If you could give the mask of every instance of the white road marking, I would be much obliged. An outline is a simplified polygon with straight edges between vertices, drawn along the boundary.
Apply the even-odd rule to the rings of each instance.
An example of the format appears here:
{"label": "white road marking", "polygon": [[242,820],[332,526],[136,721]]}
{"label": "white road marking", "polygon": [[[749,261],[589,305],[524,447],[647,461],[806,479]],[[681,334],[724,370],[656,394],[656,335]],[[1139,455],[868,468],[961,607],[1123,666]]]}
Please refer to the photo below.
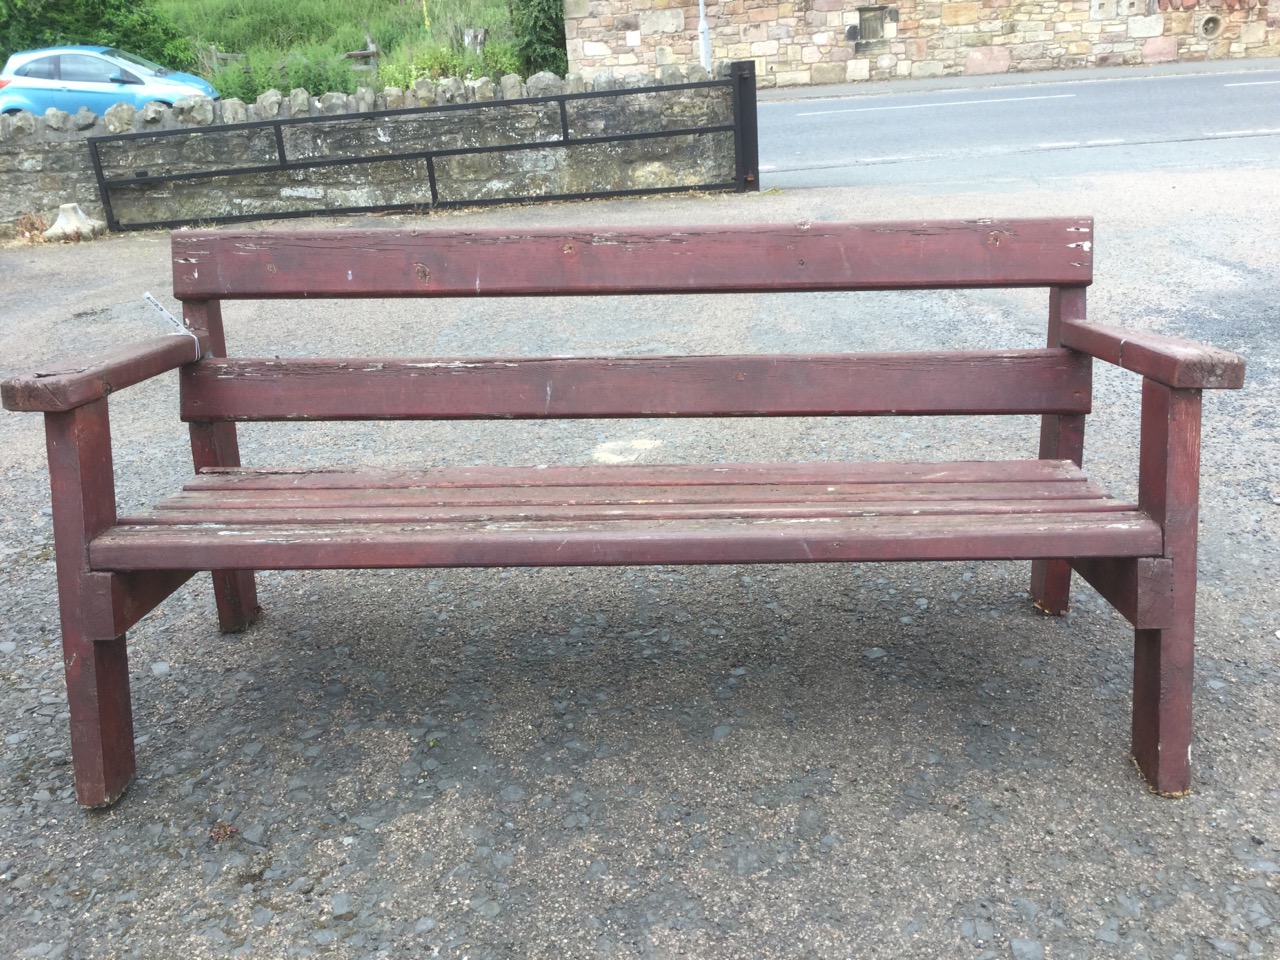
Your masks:
{"label": "white road marking", "polygon": [[1204,135],[1207,137],[1237,137],[1267,135],[1280,133],[1280,128],[1260,128],[1253,129],[1229,131],[1209,132]]}
{"label": "white road marking", "polygon": [[917,109],[1014,102],[1074,98],[1075,94],[1050,95],[985,99],[981,100],[953,101],[919,104],[909,104],[822,111],[800,112],[796,116],[816,116],[823,115]]}
{"label": "white road marking", "polygon": [[1036,149],[1053,149],[1072,148],[1081,146],[1080,141],[1065,141],[1063,142],[1055,142],[1041,143],[1036,145]]}
{"label": "white road marking", "polygon": [[1269,81],[1262,81],[1242,82],[1230,83],[1224,84],[1224,87],[1238,87],[1264,85],[1280,85],[1280,80],[1273,80]]}

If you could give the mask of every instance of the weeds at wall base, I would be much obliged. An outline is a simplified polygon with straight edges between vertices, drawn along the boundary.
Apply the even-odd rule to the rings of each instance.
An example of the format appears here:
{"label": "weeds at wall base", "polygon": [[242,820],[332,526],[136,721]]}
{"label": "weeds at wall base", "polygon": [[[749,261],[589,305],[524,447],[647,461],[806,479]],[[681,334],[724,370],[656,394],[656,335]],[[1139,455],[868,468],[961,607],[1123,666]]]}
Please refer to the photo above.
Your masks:
{"label": "weeds at wall base", "polygon": [[31,213],[24,213],[18,217],[15,223],[15,236],[18,241],[29,244],[42,244],[47,242],[42,234],[49,229],[49,223],[42,215]]}

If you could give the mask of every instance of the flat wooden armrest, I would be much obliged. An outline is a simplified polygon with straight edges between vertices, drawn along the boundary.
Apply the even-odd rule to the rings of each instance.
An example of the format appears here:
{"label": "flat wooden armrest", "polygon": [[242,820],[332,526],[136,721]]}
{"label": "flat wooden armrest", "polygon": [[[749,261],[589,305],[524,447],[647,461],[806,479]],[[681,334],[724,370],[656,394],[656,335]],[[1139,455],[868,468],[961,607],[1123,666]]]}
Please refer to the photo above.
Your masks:
{"label": "flat wooden armrest", "polygon": [[1187,340],[1110,325],[1067,320],[1061,326],[1061,345],[1081,351],[1173,388],[1202,389],[1235,389],[1244,386],[1245,360],[1237,354]]}
{"label": "flat wooden armrest", "polygon": [[5,380],[0,386],[4,408],[14,411],[65,412],[102,398],[114,392],[196,360],[196,341],[190,336],[167,335],[87,357],[73,359],[38,372]]}

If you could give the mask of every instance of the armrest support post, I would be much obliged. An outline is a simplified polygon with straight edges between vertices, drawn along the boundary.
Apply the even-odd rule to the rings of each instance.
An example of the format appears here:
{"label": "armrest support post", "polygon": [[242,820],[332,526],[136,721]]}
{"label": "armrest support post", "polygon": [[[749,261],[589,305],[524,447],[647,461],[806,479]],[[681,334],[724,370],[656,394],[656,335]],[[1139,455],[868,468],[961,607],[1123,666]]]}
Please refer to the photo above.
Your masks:
{"label": "armrest support post", "polygon": [[125,637],[111,633],[115,622],[112,609],[94,601],[109,574],[94,573],[89,569],[88,548],[90,541],[116,523],[116,504],[110,433],[106,398],[101,398],[65,411],[45,414],[64,660],[78,801],[83,806],[105,806],[115,801],[133,778],[135,769],[134,746]]}
{"label": "armrest support post", "polygon": [[1155,791],[1165,794],[1183,794],[1190,788],[1191,692],[1193,673],[1199,474],[1202,395],[1199,389],[1175,389],[1148,378],[1143,382],[1138,505],[1164,527],[1164,556],[1172,565],[1171,607],[1162,621],[1171,625],[1164,629],[1139,629],[1135,630],[1134,703],[1132,741],[1133,758]]}

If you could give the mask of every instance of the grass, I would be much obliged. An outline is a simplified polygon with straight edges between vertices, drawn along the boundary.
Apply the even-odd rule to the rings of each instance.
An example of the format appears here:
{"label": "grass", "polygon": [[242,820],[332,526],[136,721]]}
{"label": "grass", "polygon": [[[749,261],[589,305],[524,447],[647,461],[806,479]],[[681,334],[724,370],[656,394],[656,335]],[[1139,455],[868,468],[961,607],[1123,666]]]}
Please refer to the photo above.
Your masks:
{"label": "grass", "polygon": [[[157,0],[157,5],[202,52],[205,74],[224,96],[251,101],[266,89],[306,88],[312,95],[332,91],[353,92],[357,86],[410,86],[419,77],[500,75],[521,71],[507,0],[356,0]],[[342,57],[348,52],[366,49],[366,35],[372,38],[381,52],[378,78],[352,68],[358,62]],[[484,58],[463,51],[463,31],[476,28],[488,31]],[[217,64],[205,53],[212,43],[221,52],[241,55],[244,59]]]}

